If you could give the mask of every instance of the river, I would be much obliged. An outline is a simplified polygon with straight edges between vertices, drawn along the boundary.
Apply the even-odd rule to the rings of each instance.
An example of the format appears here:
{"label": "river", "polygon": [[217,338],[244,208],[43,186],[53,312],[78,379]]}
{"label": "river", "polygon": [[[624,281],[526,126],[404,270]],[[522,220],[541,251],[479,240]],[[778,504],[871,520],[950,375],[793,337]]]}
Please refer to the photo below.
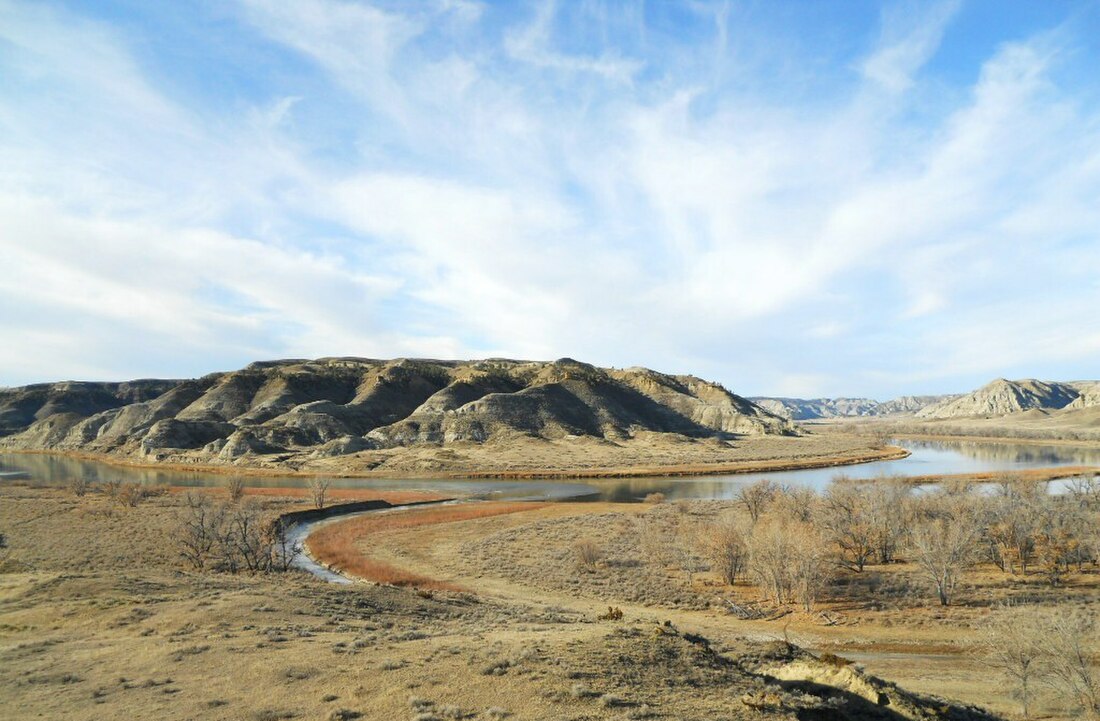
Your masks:
{"label": "river", "polygon": [[[561,500],[573,498],[628,501],[659,492],[670,498],[732,498],[743,485],[764,478],[787,484],[823,489],[838,474],[860,479],[894,475],[917,476],[1018,470],[1067,465],[1100,465],[1100,448],[1003,442],[898,440],[893,443],[909,450],[911,455],[904,459],[828,468],[745,474],[666,478],[547,480],[436,479],[332,478],[332,488],[424,489],[449,495],[516,500]],[[0,453],[0,483],[14,482],[62,486],[75,477],[84,477],[94,483],[108,480],[180,486],[215,486],[227,483],[228,475],[191,471],[128,467],[52,455]],[[307,484],[306,478],[290,476],[242,476],[247,486],[299,487]],[[26,474],[20,481],[6,474],[11,472]]]}

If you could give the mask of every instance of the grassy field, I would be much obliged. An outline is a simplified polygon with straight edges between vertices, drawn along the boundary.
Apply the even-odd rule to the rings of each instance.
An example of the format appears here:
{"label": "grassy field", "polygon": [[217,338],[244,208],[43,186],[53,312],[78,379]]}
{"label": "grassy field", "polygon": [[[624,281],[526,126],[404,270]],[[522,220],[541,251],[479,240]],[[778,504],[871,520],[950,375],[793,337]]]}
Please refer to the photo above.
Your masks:
{"label": "grassy field", "polygon": [[[920,692],[949,696],[1009,713],[1014,705],[988,671],[981,673],[966,643],[990,604],[937,610],[902,595],[878,609],[839,593],[813,614],[793,610],[778,618],[751,586],[725,587],[712,574],[652,565],[631,539],[640,522],[672,527],[686,517],[702,520],[727,511],[723,504],[547,504],[487,503],[435,507],[327,523],[335,547],[402,573],[407,587],[373,583],[337,586],[297,573],[254,575],[187,571],[175,545],[175,531],[185,507],[185,494],[163,492],[129,508],[95,492],[79,499],[61,489],[0,487],[0,528],[9,544],[0,572],[0,698],[6,718],[317,719],[709,719],[989,719],[987,714],[918,698],[828,657],[815,658],[781,640],[854,656],[869,669]],[[250,499],[270,515],[306,507],[303,498],[266,494]],[[1074,604],[1090,604],[1097,594],[1092,577],[1071,580]],[[575,543],[588,538],[602,550],[598,561],[580,570]],[[970,600],[996,591],[1000,582],[992,572],[966,591]],[[765,611],[757,620],[733,616],[722,599]],[[891,699],[888,713],[876,704],[879,697]],[[623,616],[607,618],[609,605]],[[1043,710],[1058,719],[1056,705]]]}

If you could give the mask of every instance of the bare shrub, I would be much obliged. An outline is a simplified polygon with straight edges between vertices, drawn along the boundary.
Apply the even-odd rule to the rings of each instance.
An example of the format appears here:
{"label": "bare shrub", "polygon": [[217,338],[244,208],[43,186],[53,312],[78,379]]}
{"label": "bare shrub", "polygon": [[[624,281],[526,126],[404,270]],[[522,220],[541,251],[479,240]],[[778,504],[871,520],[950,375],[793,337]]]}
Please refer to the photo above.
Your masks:
{"label": "bare shrub", "polygon": [[589,538],[584,538],[576,541],[573,545],[574,558],[579,566],[590,569],[594,569],[603,556],[603,550],[595,541]]}
{"label": "bare shrub", "polygon": [[104,482],[103,487],[104,492],[110,500],[115,501],[118,496],[123,483],[115,478]]}
{"label": "bare shrub", "polygon": [[330,483],[329,479],[316,477],[309,480],[309,488],[312,500],[315,508],[320,509],[325,508],[326,496]]}
{"label": "bare shrub", "polygon": [[90,484],[87,478],[83,476],[78,476],[70,479],[67,484],[67,487],[74,496],[81,498],[87,494],[90,488]]}
{"label": "bare shrub", "polygon": [[710,562],[711,568],[727,585],[733,585],[744,572],[748,561],[748,548],[743,529],[735,518],[728,517],[703,527],[699,537],[701,554]]}
{"label": "bare shrub", "polygon": [[665,494],[660,492],[652,492],[654,493],[649,493],[644,497],[643,502],[650,504],[658,504],[663,503],[666,499]]}
{"label": "bare shrub", "polygon": [[245,489],[245,483],[243,478],[237,477],[233,477],[228,480],[226,486],[230,500],[235,503],[240,501],[243,498]]}
{"label": "bare shrub", "polygon": [[281,572],[288,572],[302,552],[301,545],[292,541],[287,527],[278,518],[267,525],[265,532],[267,540],[271,550],[271,570]]}
{"label": "bare shrub", "polygon": [[651,512],[639,517],[636,521],[636,527],[639,546],[647,561],[656,566],[665,567],[672,563],[673,557],[668,543],[669,531]]}
{"label": "bare shrub", "polygon": [[770,480],[760,480],[756,482],[741,488],[736,495],[736,501],[746,509],[754,526],[772,502],[777,494],[777,486]]}
{"label": "bare shrub", "polygon": [[121,505],[126,507],[135,508],[150,495],[144,485],[137,483],[122,484],[114,498]]}
{"label": "bare shrub", "polygon": [[188,493],[185,498],[186,505],[176,529],[175,538],[181,556],[187,565],[196,570],[203,570],[212,559],[216,540],[219,534],[219,529],[224,523],[224,508],[215,509],[206,496]]}
{"label": "bare shrub", "polygon": [[289,570],[301,550],[290,538],[285,527],[277,519],[267,520],[258,504],[246,503],[234,507],[227,503],[215,505],[205,496],[189,493],[175,533],[175,538],[181,556],[187,565],[196,570],[217,570],[235,573],[242,570],[254,573]]}

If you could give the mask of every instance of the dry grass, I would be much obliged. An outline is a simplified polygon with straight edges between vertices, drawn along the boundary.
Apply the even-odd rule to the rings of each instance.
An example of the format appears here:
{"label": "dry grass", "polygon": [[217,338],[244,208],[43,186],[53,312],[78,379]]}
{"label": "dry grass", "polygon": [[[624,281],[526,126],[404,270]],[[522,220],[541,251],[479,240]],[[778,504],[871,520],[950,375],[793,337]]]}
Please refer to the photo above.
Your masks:
{"label": "dry grass", "polygon": [[344,573],[361,579],[398,586],[407,586],[435,590],[460,590],[455,584],[435,580],[369,557],[362,547],[363,542],[377,534],[426,526],[467,521],[520,512],[535,510],[547,504],[518,502],[509,503],[487,502],[482,503],[431,508],[405,512],[363,516],[322,526],[310,535],[307,545],[311,555],[319,561]]}

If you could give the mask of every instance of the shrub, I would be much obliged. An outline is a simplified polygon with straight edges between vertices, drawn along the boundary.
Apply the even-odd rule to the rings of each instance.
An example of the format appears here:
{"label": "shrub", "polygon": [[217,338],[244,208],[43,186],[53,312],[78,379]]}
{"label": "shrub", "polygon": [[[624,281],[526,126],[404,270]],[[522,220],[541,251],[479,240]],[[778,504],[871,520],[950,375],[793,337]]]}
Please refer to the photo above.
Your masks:
{"label": "shrub", "polygon": [[243,478],[237,477],[229,479],[226,485],[230,500],[233,502],[239,502],[244,495],[245,485]]}
{"label": "shrub", "polygon": [[318,509],[324,508],[326,500],[326,496],[330,483],[329,479],[316,477],[309,480],[309,489],[314,506]]}
{"label": "shrub", "polygon": [[118,503],[123,506],[133,508],[137,506],[151,494],[140,483],[127,483],[121,485],[115,497]]}
{"label": "shrub", "polygon": [[90,484],[87,478],[81,476],[70,479],[67,485],[68,488],[73,495],[79,498],[83,497],[88,493]]}
{"label": "shrub", "polygon": [[603,552],[600,546],[596,542],[591,539],[586,538],[576,541],[573,545],[573,550],[575,559],[578,565],[589,569],[594,568],[598,562],[603,556]]}
{"label": "shrub", "polygon": [[644,503],[653,504],[658,504],[663,503],[666,499],[665,494],[660,492],[655,492],[649,493],[644,497]]}

